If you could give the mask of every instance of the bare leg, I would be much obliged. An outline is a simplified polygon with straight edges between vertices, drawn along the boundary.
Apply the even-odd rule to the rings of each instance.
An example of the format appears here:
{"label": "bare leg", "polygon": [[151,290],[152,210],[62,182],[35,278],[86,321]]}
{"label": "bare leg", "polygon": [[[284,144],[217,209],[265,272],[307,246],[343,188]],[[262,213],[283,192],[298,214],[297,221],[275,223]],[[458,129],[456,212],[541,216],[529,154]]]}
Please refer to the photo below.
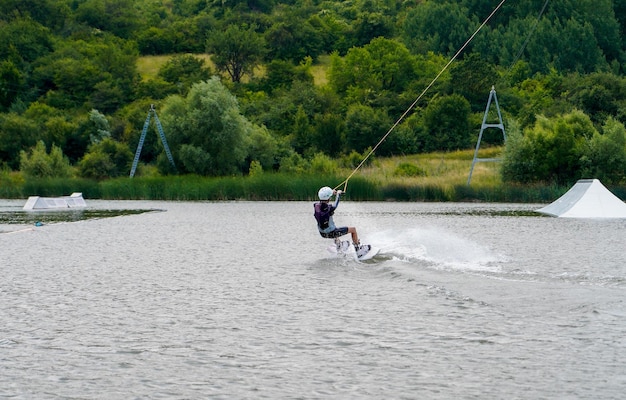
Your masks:
{"label": "bare leg", "polygon": [[349,233],[351,233],[353,244],[357,247],[360,243],[357,232],[355,227],[349,227],[348,230]]}

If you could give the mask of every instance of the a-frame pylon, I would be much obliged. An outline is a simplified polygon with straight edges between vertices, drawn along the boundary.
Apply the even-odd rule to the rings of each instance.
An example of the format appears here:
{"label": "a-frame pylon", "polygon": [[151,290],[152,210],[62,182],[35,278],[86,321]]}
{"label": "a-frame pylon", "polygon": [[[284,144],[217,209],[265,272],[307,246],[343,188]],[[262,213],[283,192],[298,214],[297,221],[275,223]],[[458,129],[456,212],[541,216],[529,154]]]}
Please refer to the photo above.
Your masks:
{"label": "a-frame pylon", "polygon": [[131,179],[134,176],[146,135],[149,125],[152,114],[154,117],[158,132],[165,150],[167,157],[174,169],[176,168],[174,162],[173,157],[170,151],[162,126],[154,108],[154,105],[152,104],[145,122],[143,128],[133,162],[130,174]]}
{"label": "a-frame pylon", "polygon": [[[474,167],[477,162],[496,162],[502,160],[499,158],[479,158],[478,154],[484,130],[488,128],[499,128],[502,132],[504,141],[506,144],[506,135],[500,110],[494,85],[492,86],[487,104],[482,123],[477,142],[471,167],[467,182],[467,185],[470,185],[472,175]],[[499,123],[495,124],[487,123],[487,120],[492,100],[495,102]]]}

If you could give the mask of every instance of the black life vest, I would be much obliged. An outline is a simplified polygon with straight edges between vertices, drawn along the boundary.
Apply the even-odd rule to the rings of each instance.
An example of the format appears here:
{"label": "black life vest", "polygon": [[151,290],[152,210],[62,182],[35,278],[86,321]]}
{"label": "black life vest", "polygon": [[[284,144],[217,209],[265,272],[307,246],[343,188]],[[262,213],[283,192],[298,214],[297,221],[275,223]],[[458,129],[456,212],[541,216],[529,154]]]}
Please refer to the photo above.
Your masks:
{"label": "black life vest", "polygon": [[319,229],[322,230],[329,228],[329,221],[334,212],[334,207],[324,202],[314,203],[314,209],[315,211],[314,215],[318,225]]}

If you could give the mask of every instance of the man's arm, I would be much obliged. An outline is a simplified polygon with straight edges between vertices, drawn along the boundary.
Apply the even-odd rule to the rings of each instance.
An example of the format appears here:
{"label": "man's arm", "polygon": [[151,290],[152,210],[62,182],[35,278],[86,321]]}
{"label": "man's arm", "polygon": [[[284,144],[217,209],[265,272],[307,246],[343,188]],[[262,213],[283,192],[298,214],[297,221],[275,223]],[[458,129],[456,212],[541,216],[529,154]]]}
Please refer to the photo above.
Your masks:
{"label": "man's arm", "polygon": [[338,205],[340,200],[340,196],[343,192],[341,190],[338,190],[334,191],[336,195],[335,201],[333,205],[333,208],[337,208]]}

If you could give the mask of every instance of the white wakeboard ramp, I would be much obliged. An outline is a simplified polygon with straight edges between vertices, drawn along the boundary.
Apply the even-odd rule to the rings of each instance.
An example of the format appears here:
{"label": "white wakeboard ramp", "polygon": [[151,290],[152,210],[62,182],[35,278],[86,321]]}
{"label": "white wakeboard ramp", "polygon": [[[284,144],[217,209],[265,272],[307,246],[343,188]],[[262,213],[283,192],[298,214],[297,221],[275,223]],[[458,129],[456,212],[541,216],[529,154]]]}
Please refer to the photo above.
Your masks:
{"label": "white wakeboard ramp", "polygon": [[597,179],[581,179],[568,191],[562,196],[549,205],[535,211],[556,217],[573,218],[626,218],[626,204],[611,192]]}
{"label": "white wakeboard ramp", "polygon": [[78,208],[82,208],[86,207],[86,203],[81,192],[74,192],[70,196],[54,197],[50,197],[30,196],[23,208],[25,210],[40,210],[55,209]]}

